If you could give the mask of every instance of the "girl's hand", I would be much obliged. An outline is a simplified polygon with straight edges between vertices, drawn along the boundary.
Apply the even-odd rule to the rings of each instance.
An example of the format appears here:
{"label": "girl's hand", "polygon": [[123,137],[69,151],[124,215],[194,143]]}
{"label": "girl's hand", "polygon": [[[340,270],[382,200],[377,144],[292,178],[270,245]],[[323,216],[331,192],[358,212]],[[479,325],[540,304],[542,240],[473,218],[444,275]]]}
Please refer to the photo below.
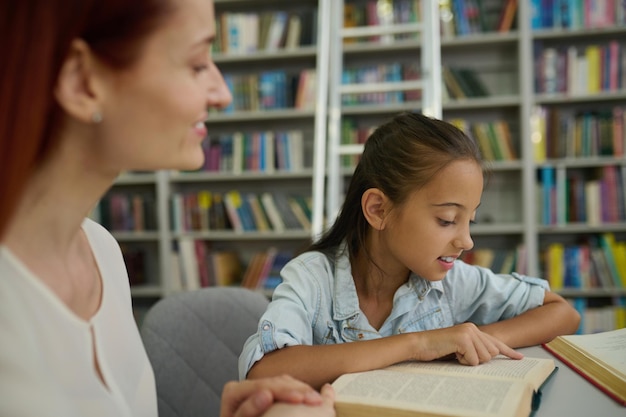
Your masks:
{"label": "girl's hand", "polygon": [[283,403],[316,406],[322,406],[327,399],[308,385],[289,376],[283,376],[236,382],[232,381],[225,384],[222,394],[222,400],[220,417],[258,417],[262,415],[275,403]]}
{"label": "girl's hand", "polygon": [[498,339],[482,331],[472,323],[464,323],[453,327],[414,333],[417,337],[417,351],[414,359],[420,361],[428,361],[454,354],[461,364],[468,365],[476,365],[487,362],[497,355],[503,355],[513,359],[520,359],[524,356],[508,346]]}

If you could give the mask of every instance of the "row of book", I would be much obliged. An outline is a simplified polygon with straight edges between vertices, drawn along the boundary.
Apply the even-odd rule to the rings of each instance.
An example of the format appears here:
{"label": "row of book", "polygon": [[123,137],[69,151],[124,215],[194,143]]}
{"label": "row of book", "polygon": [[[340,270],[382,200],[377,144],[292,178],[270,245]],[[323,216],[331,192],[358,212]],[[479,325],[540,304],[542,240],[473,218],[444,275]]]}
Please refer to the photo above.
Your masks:
{"label": "row of book", "polygon": [[[415,62],[407,62],[405,63],[395,62],[384,64],[349,67],[347,67],[342,71],[342,84],[353,84],[374,83],[407,81],[420,79],[420,74],[421,70],[419,64]],[[421,100],[421,92],[418,88],[417,90],[382,92],[354,93],[342,94],[342,104],[346,106],[363,104],[400,103]]]}
{"label": "row of book", "polygon": [[567,169],[563,167],[544,166],[539,169],[540,179],[537,191],[541,222],[545,225],[558,225],[562,226],[572,223],[584,223],[588,225],[596,225],[626,221],[626,166],[617,166],[612,165],[595,168],[590,170],[582,169]]}
{"label": "row of book", "polygon": [[210,242],[188,238],[180,238],[176,244],[172,253],[173,265],[173,275],[171,285],[172,291],[193,290],[204,287],[217,286],[241,286],[246,288],[272,290],[281,282],[280,272],[282,268],[294,256],[288,251],[280,251],[273,247],[251,254],[247,266],[238,251],[230,249],[214,249]]}
{"label": "row of book", "polygon": [[256,111],[282,109],[299,109],[304,110],[313,108],[315,104],[316,82],[316,71],[312,69],[306,69],[294,74],[283,70],[267,71],[250,74],[224,74],[224,79],[232,94],[234,100],[221,112],[228,113],[239,111]]}
{"label": "row of book", "polygon": [[146,267],[146,262],[147,254],[145,248],[120,242],[120,247],[126,267],[130,284],[131,286],[144,285],[148,282]]}
{"label": "row of book", "polygon": [[594,44],[583,46],[570,45],[557,47],[544,45],[543,41],[537,40],[534,43],[535,92],[549,94],[553,93],[584,94],[614,91],[626,88],[626,52],[623,44],[616,40],[612,40],[602,44]]}
{"label": "row of book", "polygon": [[[420,4],[420,0],[368,0],[366,1],[353,1],[344,3],[344,17],[343,24],[345,28],[368,26],[375,26],[394,25],[419,22],[421,10]],[[417,37],[417,32],[402,34],[390,34],[349,38],[344,39],[344,43],[363,42],[372,42],[391,43],[397,40],[408,39]]]}
{"label": "row of book", "polygon": [[626,3],[621,0],[531,0],[531,27],[534,29],[545,29],[558,28],[565,29],[604,28],[619,25],[626,25]]}
{"label": "row of book", "polygon": [[241,282],[241,287],[252,289],[272,290],[283,281],[280,274],[282,268],[293,258],[293,253],[286,251],[280,251],[273,247],[263,251],[255,252],[249,262]]}
{"label": "row of book", "polygon": [[533,141],[533,149],[535,162],[542,162],[548,159],[597,157],[601,156],[620,157],[625,154],[626,146],[626,106],[617,106],[586,111],[568,111],[556,106],[537,106],[533,108],[531,125]]}
{"label": "row of book", "polygon": [[626,241],[618,241],[612,233],[603,233],[596,236],[589,236],[587,243],[569,245],[559,242],[552,242],[546,246],[541,255],[543,264],[544,276],[549,282],[552,290],[559,290],[565,288],[587,289],[598,288],[626,288]]}
{"label": "row of book", "polygon": [[90,212],[90,217],[111,231],[133,231],[137,232],[157,229],[156,211],[154,195],[149,193],[126,193],[125,192],[110,192],[101,199],[96,207]]}
{"label": "row of book", "polygon": [[227,12],[219,14],[216,20],[216,37],[213,47],[213,52],[225,54],[247,54],[259,51],[275,51],[285,49],[294,49],[302,46],[315,45],[317,36],[317,9],[312,8],[290,12],[284,10],[258,13],[247,13]]}
{"label": "row of book", "polygon": [[598,303],[593,303],[590,306],[589,299],[581,298],[567,299],[570,303],[579,313],[581,317],[581,322],[576,334],[590,334],[626,328],[626,298],[620,297],[611,302],[607,303],[603,301],[601,305],[593,305]]}
{"label": "row of book", "polygon": [[303,130],[291,130],[289,131],[266,131],[238,132],[208,137],[203,143],[203,148],[205,155],[205,161],[201,170],[205,171],[238,174],[245,172],[257,172],[272,173],[276,171],[297,172],[305,170]]}
{"label": "row of book", "polygon": [[469,35],[495,31],[506,32],[512,29],[516,25],[517,6],[518,0],[443,0],[438,2],[440,3],[440,9],[441,31],[442,38],[448,38],[456,36],[465,36]]}
{"label": "row of book", "polygon": [[491,95],[489,90],[478,75],[475,69],[445,66],[442,69],[442,76],[445,89],[449,98],[456,99],[474,98],[481,97],[486,97]]}
{"label": "row of book", "polygon": [[494,272],[500,274],[511,274],[512,272],[525,273],[525,264],[526,254],[524,245],[520,245],[515,249],[504,249],[476,248],[469,251],[463,252],[461,259],[468,264],[485,267],[490,269]]}
{"label": "row of book", "polygon": [[256,231],[261,232],[282,232],[286,230],[311,230],[311,198],[296,194],[289,194],[282,192],[263,192],[259,194],[251,192],[241,192],[237,190],[232,190],[223,193],[204,190],[198,192],[176,193],[172,196],[172,220],[173,230],[179,232],[188,231],[229,230],[239,233]]}
{"label": "row of book", "polygon": [[448,121],[466,133],[471,135],[479,145],[483,159],[490,161],[513,161],[519,159],[519,154],[517,148],[514,143],[508,122],[505,120],[483,121],[471,123],[465,119],[456,118]]}

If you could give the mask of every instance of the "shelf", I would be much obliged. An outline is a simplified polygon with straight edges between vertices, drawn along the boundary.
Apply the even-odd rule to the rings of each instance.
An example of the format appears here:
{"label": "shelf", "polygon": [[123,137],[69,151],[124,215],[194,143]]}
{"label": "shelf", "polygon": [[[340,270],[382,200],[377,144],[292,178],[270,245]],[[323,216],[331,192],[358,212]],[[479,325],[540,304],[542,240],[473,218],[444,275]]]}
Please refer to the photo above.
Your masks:
{"label": "shelf", "polygon": [[479,223],[481,224],[472,225],[470,228],[470,234],[477,236],[486,235],[509,234],[521,234],[524,232],[524,228],[522,224],[515,223],[507,224],[501,224],[495,223],[491,224],[487,224]]}
{"label": "shelf", "polygon": [[412,111],[420,109],[422,103],[418,101],[409,101],[411,102],[395,103],[381,103],[357,105],[346,106],[342,106],[342,114],[347,116],[354,115],[364,115],[386,113],[395,113],[405,111]]}
{"label": "shelf", "polygon": [[273,231],[267,232],[257,232],[259,231],[238,233],[232,231],[217,230],[213,231],[195,231],[177,232],[173,233],[173,237],[178,239],[183,237],[201,240],[222,241],[256,241],[261,240],[270,241],[293,240],[298,240],[309,239],[311,236],[309,231],[303,230],[288,230],[278,233]]}
{"label": "shelf", "polygon": [[514,31],[508,32],[493,32],[448,38],[441,38],[441,44],[442,52],[445,53],[447,49],[451,49],[472,46],[479,46],[483,45],[491,48],[500,45],[514,44],[518,42],[519,38],[518,32]]}
{"label": "shelf", "polygon": [[248,181],[282,180],[303,179],[311,179],[313,174],[312,168],[296,172],[282,171],[276,171],[271,173],[247,171],[240,174],[227,173],[223,172],[175,172],[169,175],[172,182],[181,183],[210,182],[225,182]]}
{"label": "shelf", "polygon": [[344,44],[344,48],[343,49],[346,56],[358,55],[359,54],[382,53],[397,52],[414,50],[418,52],[421,48],[421,43],[415,39],[409,39],[405,40],[398,40],[389,43],[375,42],[357,42]]}
{"label": "shelf", "polygon": [[493,95],[493,96],[452,100],[443,102],[442,107],[443,111],[458,110],[481,109],[489,109],[507,107],[513,107],[520,106],[520,97],[517,95]]}
{"label": "shelf", "polygon": [[626,35],[626,26],[614,26],[616,27],[598,28],[564,29],[544,29],[532,31],[531,35],[534,40],[546,40],[550,39],[563,40],[578,38],[586,40],[592,37],[607,36]]}
{"label": "shelf", "polygon": [[131,296],[138,298],[159,298],[164,295],[164,291],[161,286],[153,285],[138,285],[136,286],[131,286]]}
{"label": "shelf", "polygon": [[538,225],[538,232],[542,234],[550,234],[554,235],[563,234],[563,235],[570,234],[576,234],[583,233],[587,234],[594,233],[619,232],[626,232],[626,223],[607,223],[595,225],[591,225],[586,223],[569,223],[562,225]]}
{"label": "shelf", "polygon": [[158,241],[159,237],[159,232],[155,231],[110,231],[115,238],[115,239],[121,242],[138,242],[142,241],[147,242],[154,241]]}
{"label": "shelf", "polygon": [[[214,0],[214,4],[216,8],[232,7],[245,8],[246,11],[259,7],[259,0]],[[291,6],[295,3],[293,0],[271,0],[271,2],[262,2],[264,3],[271,4],[272,7],[277,8],[283,8]],[[308,5],[315,6],[318,4],[318,0],[298,0],[297,3],[298,5]]]}
{"label": "shelf", "polygon": [[537,104],[568,104],[585,103],[594,102],[592,103],[607,101],[607,102],[616,101],[626,101],[626,90],[622,90],[616,91],[602,91],[597,93],[579,94],[556,93],[550,94],[534,94],[534,102]]}
{"label": "shelf", "polygon": [[280,109],[278,110],[250,111],[238,111],[231,113],[216,112],[210,113],[207,123],[212,125],[226,123],[267,120],[275,120],[280,121],[286,119],[313,118],[315,114],[314,110],[284,109]]}
{"label": "shelf", "polygon": [[271,61],[301,59],[307,58],[314,59],[316,58],[317,48],[316,46],[307,46],[294,49],[281,49],[270,51],[260,51],[243,54],[213,54],[213,61],[218,65],[236,63],[241,63],[263,61]]}
{"label": "shelf", "polygon": [[550,159],[535,164],[537,168],[549,167],[580,168],[589,168],[605,166],[620,165],[626,164],[626,157],[615,157],[606,156],[602,157],[584,157],[572,158]]}
{"label": "shelf", "polygon": [[589,288],[585,289],[571,288],[565,288],[554,291],[564,297],[571,298],[579,297],[582,298],[611,297],[622,297],[626,296],[626,288]]}
{"label": "shelf", "polygon": [[124,173],[119,175],[115,181],[115,185],[131,185],[150,184],[154,184],[156,181],[156,174],[153,172],[148,172],[146,173]]}

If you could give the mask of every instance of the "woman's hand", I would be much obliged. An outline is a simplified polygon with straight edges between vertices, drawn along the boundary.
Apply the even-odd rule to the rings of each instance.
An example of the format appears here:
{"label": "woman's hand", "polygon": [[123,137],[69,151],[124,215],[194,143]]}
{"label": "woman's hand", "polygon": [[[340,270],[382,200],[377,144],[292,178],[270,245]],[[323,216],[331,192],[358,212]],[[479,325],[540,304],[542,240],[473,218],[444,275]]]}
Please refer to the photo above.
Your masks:
{"label": "woman's hand", "polygon": [[503,355],[513,359],[521,359],[523,355],[517,352],[498,339],[482,331],[472,323],[464,323],[452,327],[415,333],[417,340],[416,354],[414,359],[420,361],[429,361],[448,356],[453,354],[462,365],[476,365],[487,362],[497,355]]}
{"label": "woman's hand", "polygon": [[321,388],[322,403],[318,405],[298,404],[276,403],[261,417],[335,417],[334,400],[335,397],[333,388],[327,384]]}
{"label": "woman's hand", "polygon": [[227,383],[224,387],[223,391],[220,417],[258,417],[262,415],[275,403],[282,403],[315,406],[323,406],[328,400],[326,392],[324,397],[308,385],[289,376],[274,377],[237,382],[233,381]]}

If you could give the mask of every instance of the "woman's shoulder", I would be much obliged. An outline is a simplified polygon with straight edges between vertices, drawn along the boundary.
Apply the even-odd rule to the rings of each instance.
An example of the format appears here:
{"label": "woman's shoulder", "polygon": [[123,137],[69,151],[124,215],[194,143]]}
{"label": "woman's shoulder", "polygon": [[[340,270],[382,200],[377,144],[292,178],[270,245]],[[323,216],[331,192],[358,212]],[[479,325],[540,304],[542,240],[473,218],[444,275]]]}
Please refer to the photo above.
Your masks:
{"label": "woman's shoulder", "polygon": [[113,235],[102,225],[89,218],[85,218],[82,224],[82,228],[91,244],[94,249],[103,249],[119,251],[119,244]]}
{"label": "woman's shoulder", "polygon": [[115,240],[111,233],[103,226],[90,218],[85,218],[82,223],[82,227],[85,233],[90,237],[107,240],[111,240],[115,241]]}

